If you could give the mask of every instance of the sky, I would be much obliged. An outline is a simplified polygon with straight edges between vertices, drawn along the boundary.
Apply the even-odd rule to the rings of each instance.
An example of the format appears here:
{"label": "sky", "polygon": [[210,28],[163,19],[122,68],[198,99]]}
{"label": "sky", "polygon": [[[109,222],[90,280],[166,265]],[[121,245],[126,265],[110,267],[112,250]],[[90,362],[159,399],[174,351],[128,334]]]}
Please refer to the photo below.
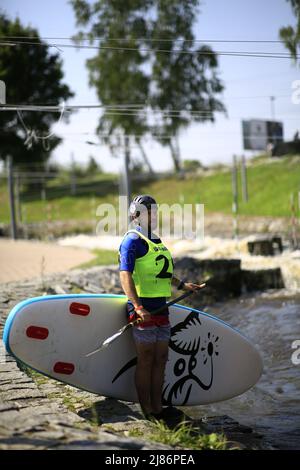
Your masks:
{"label": "sky", "polygon": [[[293,83],[300,78],[300,68],[296,68],[290,59],[241,57],[224,56],[219,56],[219,77],[223,82],[225,89],[221,99],[227,108],[227,116],[216,114],[215,123],[193,124],[180,135],[179,142],[182,159],[196,159],[206,166],[218,163],[231,163],[233,155],[245,155],[248,159],[254,152],[244,150],[241,129],[241,121],[249,119],[271,119],[275,114],[275,119],[283,122],[285,140],[292,139],[295,133],[300,127],[300,104],[292,103]],[[295,20],[289,3],[285,0],[202,0],[197,21],[194,28],[195,38],[203,40],[216,51],[230,51],[287,52],[282,44],[223,42],[218,41],[279,40],[278,31],[282,26],[295,25]],[[122,166],[122,158],[112,158],[107,148],[96,139],[95,132],[100,115],[99,110],[83,110],[72,115],[68,124],[61,122],[54,126],[53,130],[65,140],[53,153],[53,161],[69,164],[72,158],[77,162],[86,163],[92,154],[105,171],[119,171]],[[19,17],[23,25],[36,27],[41,37],[70,37],[78,31],[72,7],[67,0],[0,0],[0,6],[10,18]],[[99,104],[96,92],[88,83],[88,72],[85,65],[86,60],[94,56],[96,51],[79,50],[66,48],[61,50],[61,57],[63,61],[64,80],[76,94],[67,104]],[[164,171],[172,169],[172,161],[169,150],[152,141],[147,141],[145,145],[145,150],[155,170]],[[139,149],[132,147],[133,158],[140,158]],[[86,143],[87,139],[98,144],[94,147]],[[271,105],[271,96],[275,97],[273,112]]]}

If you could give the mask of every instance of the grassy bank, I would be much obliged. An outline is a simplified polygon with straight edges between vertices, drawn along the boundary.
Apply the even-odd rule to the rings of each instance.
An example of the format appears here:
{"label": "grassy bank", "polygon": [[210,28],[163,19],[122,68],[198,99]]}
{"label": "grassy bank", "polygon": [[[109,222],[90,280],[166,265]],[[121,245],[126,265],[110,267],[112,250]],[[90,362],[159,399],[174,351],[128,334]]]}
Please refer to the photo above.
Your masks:
{"label": "grassy bank", "polygon": [[118,262],[118,255],[117,251],[111,250],[99,249],[95,249],[91,251],[95,256],[96,257],[92,260],[86,263],[84,263],[75,267],[74,269],[78,269],[89,268],[94,266],[105,265],[117,264]]}
{"label": "grassy bank", "polygon": [[[241,192],[241,175],[239,170],[239,214],[254,216],[272,216],[279,217],[290,216],[290,194],[300,192],[300,158],[290,157],[274,160],[266,159],[259,159],[247,167],[249,201],[246,203],[242,201]],[[183,195],[185,203],[204,203],[206,213],[215,212],[231,213],[232,207],[232,180],[230,168],[208,176],[192,177],[186,180],[180,180],[172,178],[155,182],[149,185],[145,185],[138,188],[140,192],[154,194],[158,201],[170,204],[179,201]]]}
{"label": "grassy bank", "polygon": [[[241,196],[240,171],[239,174],[239,213],[243,215],[257,216],[289,217],[291,213],[290,206],[290,198],[292,193],[296,196],[300,189],[300,157],[288,156],[279,159],[259,158],[253,159],[248,165],[248,187],[249,199],[248,203],[243,202]],[[200,203],[205,205],[205,213],[219,212],[227,214],[231,214],[232,202],[232,187],[230,166],[200,176],[191,175],[181,180],[174,176],[156,181],[149,182],[133,183],[133,194],[142,193],[153,194],[158,202],[170,204],[177,203]],[[118,187],[116,181],[116,176],[99,175],[98,179],[81,189],[76,196],[69,195],[69,190],[65,195],[49,191],[48,201],[41,201],[38,195],[35,200],[26,200],[25,195],[22,201],[22,209],[26,222],[36,222],[75,219],[76,220],[91,219],[95,218],[96,209],[99,204],[108,203],[118,206]],[[0,222],[9,223],[9,211],[8,194],[6,186],[2,180],[0,188],[0,203],[1,207]],[[55,182],[51,182],[52,190],[55,189]]]}

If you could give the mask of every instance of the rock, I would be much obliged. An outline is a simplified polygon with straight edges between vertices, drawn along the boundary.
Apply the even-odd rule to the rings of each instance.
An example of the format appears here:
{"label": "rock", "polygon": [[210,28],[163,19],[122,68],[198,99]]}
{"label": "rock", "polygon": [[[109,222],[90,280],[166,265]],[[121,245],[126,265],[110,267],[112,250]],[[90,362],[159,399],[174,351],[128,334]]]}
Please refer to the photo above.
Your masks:
{"label": "rock", "polygon": [[43,395],[35,388],[37,387],[31,387],[29,388],[23,388],[20,390],[15,390],[11,389],[9,392],[1,391],[1,398],[4,402],[7,401],[11,401],[26,400],[35,398],[43,398]]}
{"label": "rock", "polygon": [[[189,257],[184,257],[179,259],[175,259],[175,270],[176,276],[187,281],[198,283],[206,282],[207,286],[201,293],[201,304],[206,303],[210,303],[232,297],[236,297],[240,295],[242,290],[241,267],[241,261],[237,259],[231,259],[201,260]],[[198,303],[196,296],[188,301],[193,305]]]}
{"label": "rock", "polygon": [[284,288],[284,282],[280,268],[256,270],[241,270],[241,260],[229,259],[201,260],[190,257],[175,259],[175,272],[177,277],[192,282],[200,283],[204,281],[208,284],[198,297],[194,296],[185,301],[196,308],[200,305],[206,304],[210,304],[217,301],[222,301],[229,298],[240,296],[242,292],[264,291],[270,289],[279,289]]}
{"label": "rock", "polygon": [[96,285],[92,283],[89,283],[84,286],[84,290],[87,292],[94,293],[105,293],[105,289]]}
{"label": "rock", "polygon": [[281,289],[285,287],[280,267],[271,269],[253,270],[242,270],[242,274],[243,284],[247,292],[260,291],[271,289]]}
{"label": "rock", "polygon": [[46,290],[46,294],[49,295],[62,295],[71,293],[67,290],[69,289],[63,288],[60,284],[59,286],[58,284],[53,287],[55,288],[49,287]]}
{"label": "rock", "polygon": [[275,250],[282,254],[283,249],[281,237],[263,237],[256,238],[256,239],[247,243],[249,253],[253,255],[269,256],[273,256],[275,254]]}
{"label": "rock", "polygon": [[18,410],[19,408],[20,407],[16,405],[18,404],[8,403],[0,403],[0,413],[14,410]]}
{"label": "rock", "polygon": [[[254,432],[252,428],[248,426],[242,425],[235,420],[226,415],[222,416],[206,417],[198,421],[198,422],[204,432],[208,434],[213,433],[223,433],[228,441],[228,448],[237,448],[241,450],[246,449],[269,449],[273,448],[270,443],[265,440],[261,434]],[[194,421],[194,425],[197,426],[197,421]]]}

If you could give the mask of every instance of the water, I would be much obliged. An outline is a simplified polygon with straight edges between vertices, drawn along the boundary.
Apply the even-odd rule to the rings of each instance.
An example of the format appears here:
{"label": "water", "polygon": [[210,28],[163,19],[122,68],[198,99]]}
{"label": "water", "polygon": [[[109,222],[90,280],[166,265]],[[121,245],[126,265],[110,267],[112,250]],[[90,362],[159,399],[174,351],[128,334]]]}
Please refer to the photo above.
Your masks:
{"label": "water", "polygon": [[226,414],[243,424],[254,427],[265,435],[272,444],[281,448],[298,449],[300,445],[300,365],[292,364],[292,354],[296,351],[292,347],[292,343],[296,340],[300,340],[300,293],[291,295],[286,291],[278,291],[274,293],[266,293],[248,297],[244,297],[217,305],[212,309],[206,309],[207,312],[213,314],[239,330],[248,337],[261,353],[264,364],[264,372],[256,386],[239,397],[221,403],[191,408],[187,411],[196,418],[200,417]]}

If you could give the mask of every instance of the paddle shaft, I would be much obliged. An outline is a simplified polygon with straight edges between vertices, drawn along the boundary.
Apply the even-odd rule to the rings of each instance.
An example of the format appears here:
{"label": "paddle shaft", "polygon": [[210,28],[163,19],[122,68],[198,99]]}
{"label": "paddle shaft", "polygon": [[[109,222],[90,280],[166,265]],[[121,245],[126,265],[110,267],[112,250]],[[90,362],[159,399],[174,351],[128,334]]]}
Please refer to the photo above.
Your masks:
{"label": "paddle shaft", "polygon": [[[120,330],[110,337],[103,341],[101,345],[95,350],[87,354],[86,357],[88,357],[100,351],[105,348],[114,341],[121,335],[130,328],[134,326],[134,325],[143,321],[141,318],[139,318],[135,320],[122,327]],[[194,290],[190,290],[186,292],[180,296],[166,303],[166,304],[151,312],[150,311],[151,315],[154,315],[159,313],[165,309],[166,308],[180,301],[196,292],[207,285],[204,283],[202,283],[199,289]]]}
{"label": "paddle shaft", "polygon": [[[155,315],[165,310],[165,308],[167,308],[179,302],[185,298],[198,291],[200,288],[196,290],[191,290],[187,291],[180,296],[168,302],[164,305],[150,312],[151,315]],[[139,318],[131,322],[126,325],[128,327],[135,325],[135,324],[140,322],[142,320]],[[202,282],[201,287],[202,288],[204,288],[206,284]]]}

